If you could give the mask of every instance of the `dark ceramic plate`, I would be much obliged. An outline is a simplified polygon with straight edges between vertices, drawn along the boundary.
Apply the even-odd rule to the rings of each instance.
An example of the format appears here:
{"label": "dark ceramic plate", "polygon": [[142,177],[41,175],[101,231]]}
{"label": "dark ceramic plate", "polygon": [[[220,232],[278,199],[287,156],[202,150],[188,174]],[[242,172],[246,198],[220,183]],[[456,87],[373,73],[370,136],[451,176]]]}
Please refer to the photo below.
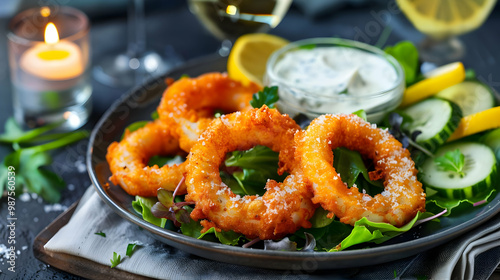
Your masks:
{"label": "dark ceramic plate", "polygon": [[226,71],[226,60],[218,57],[209,57],[194,61],[172,71],[163,77],[150,81],[135,89],[113,104],[98,123],[92,133],[89,145],[87,163],[91,179],[102,199],[118,214],[125,219],[143,228],[157,239],[169,245],[193,254],[218,261],[255,267],[287,270],[296,267],[301,267],[304,263],[311,262],[317,264],[318,269],[333,269],[355,267],[378,264],[404,258],[432,248],[463,234],[488,220],[500,211],[500,196],[498,195],[492,202],[469,213],[452,218],[446,217],[441,219],[441,223],[426,223],[383,244],[367,249],[349,250],[331,253],[323,252],[300,252],[270,251],[237,247],[196,239],[168,230],[158,227],[143,220],[133,209],[131,205],[134,198],[118,187],[109,182],[110,171],[105,158],[107,148],[110,143],[119,139],[127,125],[135,121],[151,119],[151,114],[156,108],[159,103],[162,93],[166,86],[164,82],[165,77],[179,78],[183,74],[195,76],[212,71]]}

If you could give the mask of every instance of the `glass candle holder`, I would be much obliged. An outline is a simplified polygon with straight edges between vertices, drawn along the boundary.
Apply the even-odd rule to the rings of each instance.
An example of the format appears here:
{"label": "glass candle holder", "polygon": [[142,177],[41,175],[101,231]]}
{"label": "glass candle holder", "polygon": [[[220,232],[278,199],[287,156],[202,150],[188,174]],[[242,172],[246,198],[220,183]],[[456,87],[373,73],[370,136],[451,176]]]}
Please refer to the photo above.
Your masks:
{"label": "glass candle holder", "polygon": [[13,101],[14,115],[17,122],[25,127],[32,128],[52,123],[61,122],[60,130],[73,130],[79,128],[87,122],[92,107],[91,100],[92,89],[89,77],[89,59],[90,55],[89,34],[89,22],[87,17],[83,12],[70,7],[57,6],[53,7],[41,7],[27,10],[18,14],[9,22],[8,42],[9,60],[13,90]]}

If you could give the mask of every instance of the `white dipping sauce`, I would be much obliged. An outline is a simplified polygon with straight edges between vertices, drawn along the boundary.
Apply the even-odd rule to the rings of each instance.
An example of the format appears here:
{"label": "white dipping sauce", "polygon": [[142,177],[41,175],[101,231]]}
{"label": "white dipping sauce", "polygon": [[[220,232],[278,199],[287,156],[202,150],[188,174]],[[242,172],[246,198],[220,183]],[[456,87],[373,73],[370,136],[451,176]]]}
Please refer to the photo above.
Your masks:
{"label": "white dipping sauce", "polygon": [[393,66],[386,60],[376,55],[352,48],[344,47],[318,47],[311,49],[302,49],[289,52],[284,55],[283,59],[278,62],[275,69],[277,75],[289,81],[290,85],[311,90],[313,94],[334,96],[339,94],[362,95],[384,91],[389,89],[394,86],[397,79],[397,74]]}
{"label": "white dipping sauce", "polygon": [[367,113],[369,122],[379,122],[387,112],[395,108],[400,104],[404,87],[401,70],[389,62],[388,58],[378,54],[354,48],[339,46],[318,46],[308,49],[291,49],[276,57],[276,61],[271,61],[267,81],[270,86],[277,85],[279,89],[279,95],[278,108],[292,117],[301,112],[312,118],[316,117],[322,114],[337,113],[352,113],[362,109]]}

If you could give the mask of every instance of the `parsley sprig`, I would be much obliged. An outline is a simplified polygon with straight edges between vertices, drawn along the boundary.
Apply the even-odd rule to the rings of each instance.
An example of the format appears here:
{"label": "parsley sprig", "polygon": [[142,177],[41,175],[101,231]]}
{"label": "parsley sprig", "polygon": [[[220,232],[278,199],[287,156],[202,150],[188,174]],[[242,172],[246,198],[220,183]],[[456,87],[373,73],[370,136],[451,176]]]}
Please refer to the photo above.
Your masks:
{"label": "parsley sprig", "polygon": [[95,232],[94,234],[99,235],[103,237],[106,237],[106,234],[104,232],[100,231],[99,232]]}
{"label": "parsley sprig", "polygon": [[121,260],[121,255],[119,255],[115,252],[113,252],[113,256],[110,260],[111,264],[111,268],[113,268],[117,266],[117,265],[121,263],[122,259]]}
{"label": "parsley sprig", "polygon": [[[16,195],[26,190],[33,193],[39,194],[42,198],[51,203],[59,202],[60,198],[60,191],[64,188],[65,184],[61,177],[46,168],[52,163],[52,158],[48,152],[55,149],[65,146],[85,138],[89,135],[87,131],[80,131],[60,133],[48,133],[62,124],[62,122],[51,124],[38,128],[26,131],[23,131],[13,118],[9,118],[5,124],[4,133],[0,134],[0,143],[12,146],[13,152],[8,155],[4,158],[0,168],[0,193],[2,193],[8,182],[8,167],[13,167],[16,174]],[[22,185],[25,188],[19,189]]]}
{"label": "parsley sprig", "polygon": [[[120,255],[115,252],[113,252],[113,255],[111,259],[110,260],[111,266],[109,267],[113,268],[115,267],[123,261],[125,259],[122,259],[121,255]],[[130,258],[135,250],[139,245],[136,243],[129,243],[127,246],[126,253],[126,257]]]}
{"label": "parsley sprig", "polygon": [[465,175],[464,169],[465,163],[465,157],[458,148],[455,150],[446,152],[443,156],[437,157],[433,160],[442,170],[447,171],[455,172],[455,173],[459,174],[459,176],[463,178]]}
{"label": "parsley sprig", "polygon": [[279,99],[278,93],[278,89],[277,85],[272,87],[265,87],[260,91],[256,93],[253,95],[253,99],[250,102],[250,106],[251,104],[253,108],[259,108],[263,106],[263,105],[267,105],[270,108],[275,108],[275,104]]}

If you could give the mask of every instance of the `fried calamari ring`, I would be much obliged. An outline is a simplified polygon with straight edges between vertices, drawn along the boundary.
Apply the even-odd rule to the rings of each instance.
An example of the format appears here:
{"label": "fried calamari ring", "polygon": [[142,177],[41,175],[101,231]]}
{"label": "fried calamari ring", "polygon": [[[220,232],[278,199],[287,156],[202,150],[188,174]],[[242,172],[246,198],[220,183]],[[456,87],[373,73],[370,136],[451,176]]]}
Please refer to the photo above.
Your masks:
{"label": "fried calamari ring", "polygon": [[[386,131],[376,128],[355,115],[339,115],[323,115],[312,121],[307,130],[296,135],[297,149],[296,153],[300,160],[303,171],[312,184],[314,194],[313,203],[319,203],[325,209],[336,215],[344,223],[354,225],[355,222],[363,217],[375,222],[387,222],[396,226],[402,226],[408,222],[420,211],[425,211],[425,194],[420,183],[416,177],[417,171],[408,151]],[[332,150],[338,147],[345,147],[352,150],[356,150],[369,159],[373,160],[376,171],[380,172],[384,179],[384,191],[372,197],[364,193],[360,193],[357,187],[347,188],[340,178],[341,174],[337,174],[332,164],[334,159]]]}
{"label": "fried calamari ring", "polygon": [[[106,157],[112,173],[110,179],[113,183],[121,186],[129,195],[150,196],[156,196],[158,188],[164,188],[173,192],[184,175],[185,171],[186,162],[172,165],[166,165],[162,167],[155,165],[151,167],[147,166],[150,157],[156,155],[175,155],[183,153],[179,148],[177,139],[173,137],[167,125],[158,120],[156,121],[147,123],[145,126],[133,132],[126,131],[125,137],[119,142],[114,142],[110,144]],[[181,185],[178,194],[186,193],[186,189],[185,185]]]}
{"label": "fried calamari ring", "polygon": [[[222,230],[233,230],[243,234],[249,238],[272,239],[280,238],[302,227],[311,227],[309,220],[314,213],[316,207],[311,201],[312,195],[300,171],[298,163],[294,159],[294,135],[300,128],[288,115],[282,115],[276,110],[264,106],[259,109],[225,115],[214,121],[202,134],[199,141],[193,146],[188,157],[188,162],[186,182],[188,193],[185,201],[193,201],[196,205],[191,215],[194,220],[207,219]],[[219,174],[219,166],[224,160],[227,152],[238,150],[246,150],[257,145],[264,145],[279,153],[280,162],[278,171],[279,175],[286,171],[290,174],[281,184],[269,179],[266,185],[266,192],[263,196],[249,195],[242,197],[233,193],[228,186],[223,183]]]}
{"label": "fried calamari ring", "polygon": [[169,86],[164,93],[158,109],[159,116],[162,121],[174,125],[176,129],[176,133],[179,137],[180,145],[182,149],[188,152],[201,133],[214,118],[215,110],[221,110],[225,113],[248,110],[252,108],[249,103],[253,94],[261,89],[258,85],[251,83],[247,86],[242,85],[241,83],[230,78],[226,74],[218,73],[208,73],[195,78],[189,78],[185,77],[180,79]]}

